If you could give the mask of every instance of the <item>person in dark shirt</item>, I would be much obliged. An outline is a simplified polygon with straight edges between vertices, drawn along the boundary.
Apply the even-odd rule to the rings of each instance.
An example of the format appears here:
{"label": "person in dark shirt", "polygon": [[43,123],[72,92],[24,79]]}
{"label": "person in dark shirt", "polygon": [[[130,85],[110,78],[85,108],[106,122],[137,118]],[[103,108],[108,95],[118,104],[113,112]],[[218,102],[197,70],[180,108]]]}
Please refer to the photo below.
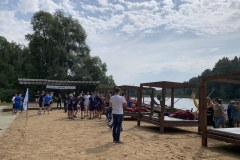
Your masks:
{"label": "person in dark shirt", "polygon": [[68,99],[68,95],[67,93],[63,99],[64,107],[64,111],[66,114],[68,107],[67,109],[68,102],[67,104]]}
{"label": "person in dark shirt", "polygon": [[79,101],[81,112],[81,119],[83,119],[83,115],[85,114],[85,102],[84,104],[85,100],[84,96],[86,96],[84,94],[79,97]]}
{"label": "person in dark shirt", "polygon": [[74,102],[73,107],[73,117],[77,118],[77,116],[76,116],[78,112],[78,107],[77,109],[78,102],[78,98],[74,97],[73,98]]}
{"label": "person in dark shirt", "polygon": [[75,102],[74,101],[73,95],[71,94],[70,93],[69,98],[67,101],[68,105],[68,119],[74,120],[72,119],[74,119],[73,116],[73,106]]}
{"label": "person in dark shirt", "polygon": [[58,94],[57,103],[57,108],[58,110],[58,105],[60,105],[60,111],[61,109],[61,104],[62,100],[61,93]]}
{"label": "person in dark shirt", "polygon": [[92,91],[90,95],[91,95],[89,98],[89,107],[90,115],[89,119],[94,119],[94,114],[95,102],[95,98],[93,93]]}
{"label": "person in dark shirt", "polygon": [[103,103],[102,98],[101,98],[99,93],[97,93],[96,98],[96,103],[95,107],[97,107],[97,112],[98,116],[96,116],[100,118],[98,119],[101,119],[102,111],[102,105]]}
{"label": "person in dark shirt", "polygon": [[41,115],[42,113],[41,112],[43,107],[44,97],[45,92],[43,90],[40,96],[39,97],[39,101],[38,99],[39,105],[39,109],[38,114]]}

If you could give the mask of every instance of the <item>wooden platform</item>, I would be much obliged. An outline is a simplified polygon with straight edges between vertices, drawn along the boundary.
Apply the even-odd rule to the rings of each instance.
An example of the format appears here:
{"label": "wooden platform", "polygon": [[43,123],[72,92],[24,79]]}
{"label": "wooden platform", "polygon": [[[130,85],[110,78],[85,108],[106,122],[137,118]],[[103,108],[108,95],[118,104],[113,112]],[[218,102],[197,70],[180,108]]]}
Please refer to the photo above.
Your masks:
{"label": "wooden platform", "polygon": [[[182,126],[199,126],[198,121],[199,120],[186,120],[172,117],[164,116],[164,127]],[[139,120],[147,122],[158,126],[161,127],[160,122],[160,120],[158,116],[153,116],[145,115],[141,117],[140,116]]]}
{"label": "wooden platform", "polygon": [[222,141],[229,143],[236,144],[236,145],[240,145],[240,128],[219,128],[215,129],[209,129],[207,133],[206,132],[205,137],[217,140]]}
{"label": "wooden platform", "polygon": [[214,134],[227,137],[231,138],[235,138],[240,140],[240,128],[218,128],[214,129],[209,129],[208,132],[210,134]]}

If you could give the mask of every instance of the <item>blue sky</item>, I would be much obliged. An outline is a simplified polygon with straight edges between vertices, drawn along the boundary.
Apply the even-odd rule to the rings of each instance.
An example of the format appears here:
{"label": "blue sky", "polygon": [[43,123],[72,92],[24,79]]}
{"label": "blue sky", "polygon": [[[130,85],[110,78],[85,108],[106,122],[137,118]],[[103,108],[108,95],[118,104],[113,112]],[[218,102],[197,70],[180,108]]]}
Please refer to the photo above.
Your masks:
{"label": "blue sky", "polygon": [[88,35],[87,42],[91,49],[91,55],[100,57],[108,66],[108,75],[113,75],[115,81],[117,85],[138,85],[144,82],[163,81],[161,80],[180,82],[188,80],[192,77],[200,75],[205,69],[212,69],[217,61],[225,56],[231,59],[235,56],[240,56],[240,0],[136,0],[52,0],[0,0],[0,34],[9,40],[24,44],[28,44],[23,36],[32,32],[30,25],[30,20],[34,12],[42,10],[52,13],[57,10],[61,10],[79,20],[80,24],[84,27]]}

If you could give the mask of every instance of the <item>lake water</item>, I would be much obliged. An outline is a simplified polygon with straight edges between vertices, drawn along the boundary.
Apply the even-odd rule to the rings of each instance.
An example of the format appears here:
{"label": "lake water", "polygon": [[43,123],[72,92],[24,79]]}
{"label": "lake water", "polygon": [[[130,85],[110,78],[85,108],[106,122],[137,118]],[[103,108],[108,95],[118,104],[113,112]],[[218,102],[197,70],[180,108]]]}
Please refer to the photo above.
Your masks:
{"label": "lake water", "polygon": [[[174,102],[177,102],[174,104],[174,108],[180,109],[184,109],[184,110],[186,109],[191,110],[193,107],[193,111],[196,111],[197,109],[194,104],[193,99],[189,98],[183,98],[179,100],[178,99],[180,98],[174,98]],[[145,96],[144,101],[146,104],[150,104],[151,99],[150,97],[146,97]],[[171,98],[169,98],[166,102],[165,101],[166,105],[170,106],[171,102]],[[159,101],[156,97],[154,98],[157,103],[159,103]],[[136,98],[131,98],[134,99]],[[198,103],[198,98],[197,101]]]}

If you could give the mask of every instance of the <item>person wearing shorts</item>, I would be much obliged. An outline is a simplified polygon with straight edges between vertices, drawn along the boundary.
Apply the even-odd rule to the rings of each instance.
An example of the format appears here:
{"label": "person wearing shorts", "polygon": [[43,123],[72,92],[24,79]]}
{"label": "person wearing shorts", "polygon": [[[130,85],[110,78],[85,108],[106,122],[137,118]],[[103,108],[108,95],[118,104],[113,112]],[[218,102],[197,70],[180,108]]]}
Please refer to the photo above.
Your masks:
{"label": "person wearing shorts", "polygon": [[85,114],[85,99],[83,94],[80,98],[79,103],[80,103],[80,107],[81,111],[80,109],[81,113],[81,119],[83,119],[83,115]]}
{"label": "person wearing shorts", "polygon": [[57,110],[59,105],[60,105],[60,109],[61,111],[62,102],[62,98],[61,93],[58,94],[57,103]]}
{"label": "person wearing shorts", "polygon": [[89,104],[89,98],[90,96],[88,91],[84,97],[85,101],[85,112],[86,116],[88,116]]}
{"label": "person wearing shorts", "polygon": [[97,107],[97,111],[99,119],[101,119],[102,111],[102,106],[103,102],[102,104],[102,99],[99,93],[97,93],[96,100],[96,105],[95,106]]}
{"label": "person wearing shorts", "polygon": [[67,100],[68,106],[68,119],[74,120],[72,119],[74,119],[73,116],[73,109],[74,101],[73,96],[71,93],[69,96],[68,102]]}
{"label": "person wearing shorts", "polygon": [[44,96],[44,115],[47,107],[48,113],[49,115],[50,107],[51,97],[47,91],[45,98]]}
{"label": "person wearing shorts", "polygon": [[67,93],[63,99],[64,107],[64,113],[68,112],[67,111],[68,99],[68,95]]}
{"label": "person wearing shorts", "polygon": [[39,115],[43,114],[41,113],[43,105],[44,99],[44,92],[43,90],[40,96],[39,97],[39,101],[38,99],[39,105],[39,109],[38,113]]}
{"label": "person wearing shorts", "polygon": [[77,107],[79,99],[75,97],[73,97],[74,101],[73,108],[73,113],[74,111],[73,116],[73,117],[77,118],[77,116],[76,116],[78,112],[78,108]]}
{"label": "person wearing shorts", "polygon": [[17,114],[20,114],[18,112],[21,108],[22,102],[22,98],[20,93],[19,95],[15,97],[14,102],[14,110],[15,114],[19,115]]}
{"label": "person wearing shorts", "polygon": [[91,91],[91,96],[89,98],[89,107],[90,115],[89,119],[94,119],[94,114],[95,102],[95,98],[92,92]]}
{"label": "person wearing shorts", "polygon": [[49,110],[52,111],[53,98],[53,92],[50,92],[50,95],[49,95],[51,98],[49,105]]}
{"label": "person wearing shorts", "polygon": [[35,99],[36,105],[34,106],[38,106],[40,93],[39,92],[38,90],[35,95]]}
{"label": "person wearing shorts", "polygon": [[95,92],[94,91],[94,95],[95,99],[94,97],[95,102],[94,107],[94,117],[97,118],[98,116],[97,107],[98,109],[97,104],[98,103],[96,98],[97,96],[96,97],[97,93]]}
{"label": "person wearing shorts", "polygon": [[12,99],[12,114],[15,114],[14,106],[15,104],[15,97],[17,97],[17,94],[15,94]]}

